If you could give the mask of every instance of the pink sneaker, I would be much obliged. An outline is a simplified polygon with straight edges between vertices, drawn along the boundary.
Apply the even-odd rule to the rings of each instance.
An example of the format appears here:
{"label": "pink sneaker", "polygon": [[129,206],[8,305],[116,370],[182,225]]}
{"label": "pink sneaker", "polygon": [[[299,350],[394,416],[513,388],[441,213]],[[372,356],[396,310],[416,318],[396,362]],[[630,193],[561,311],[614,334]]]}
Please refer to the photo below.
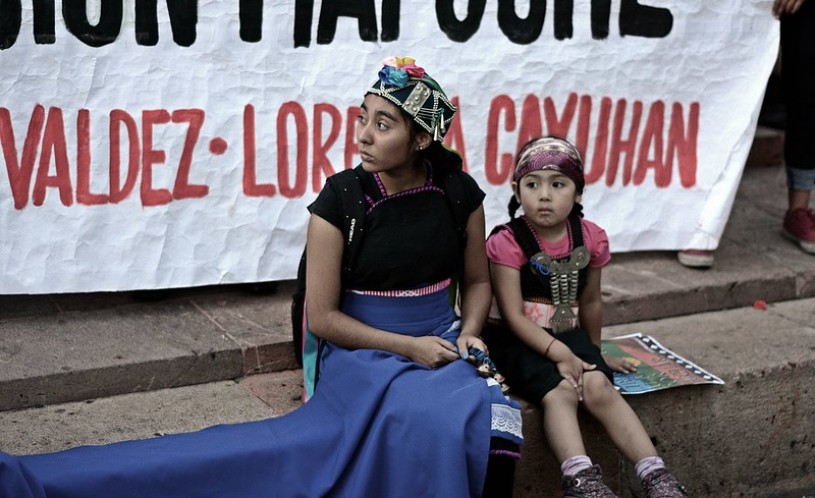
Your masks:
{"label": "pink sneaker", "polygon": [[713,251],[697,249],[687,249],[682,251],[678,252],[677,257],[680,264],[687,267],[704,269],[712,267],[714,260],[714,256]]}
{"label": "pink sneaker", "polygon": [[782,235],[794,242],[805,252],[811,254],[815,254],[815,211],[800,208],[788,212],[784,218]]}

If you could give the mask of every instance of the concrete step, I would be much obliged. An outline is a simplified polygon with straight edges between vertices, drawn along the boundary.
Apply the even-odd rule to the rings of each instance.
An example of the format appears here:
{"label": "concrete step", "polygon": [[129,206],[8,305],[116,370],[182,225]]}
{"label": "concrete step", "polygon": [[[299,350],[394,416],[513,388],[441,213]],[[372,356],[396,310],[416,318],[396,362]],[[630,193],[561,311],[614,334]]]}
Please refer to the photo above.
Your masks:
{"label": "concrete step", "polygon": [[[275,292],[259,292],[252,286],[225,286],[140,293],[106,293],[0,297],[0,411],[93,399],[107,396],[241,378],[253,374],[296,368],[292,352],[289,309],[294,282],[278,282]],[[680,266],[673,251],[614,254],[612,262],[604,271],[602,288],[607,326],[753,305],[757,300],[771,303],[815,296],[815,260],[779,235],[786,200],[783,167],[747,168],[713,268],[705,272]]]}
{"label": "concrete step", "polygon": [[11,454],[35,454],[57,451],[81,445],[96,445],[199,430],[213,425],[245,422],[283,415],[301,405],[302,370],[286,370],[278,372],[252,376],[239,381],[229,380],[125,394],[89,400],[0,412],[0,449]]}
{"label": "concrete step", "polygon": [[[740,497],[762,497],[815,488],[815,470],[811,464],[815,451],[815,391],[811,388],[815,373],[815,298],[770,304],[767,308],[747,307],[609,327],[603,333],[609,337],[638,332],[654,336],[660,343],[722,378],[726,385],[691,386],[626,397],[651,435],[656,448],[680,480],[692,491],[691,496]],[[518,471],[518,496],[554,496],[559,470],[541,435],[542,417],[539,409],[525,405],[524,429],[527,440],[522,463]],[[632,466],[615,448],[597,423],[585,416],[583,420],[588,453],[603,467],[606,476],[620,496],[642,496]]]}
{"label": "concrete step", "polygon": [[157,301],[138,300],[126,293],[79,295],[29,296],[0,296],[0,361],[5,366],[0,372],[0,411],[97,398],[106,396],[240,378],[250,374],[295,368],[288,317],[290,284],[280,283],[276,295],[248,293],[241,287],[187,289],[166,293]]}
{"label": "concrete step", "polygon": [[[801,497],[815,494],[815,471],[812,467],[812,456],[815,452],[815,390],[811,388],[815,373],[815,297],[771,304],[764,309],[749,307],[608,327],[604,333],[610,337],[637,332],[653,335],[659,342],[723,378],[726,384],[685,387],[628,397],[666,462],[695,497]],[[103,444],[122,440],[147,438],[164,434],[193,431],[219,423],[234,423],[278,416],[296,409],[301,403],[302,380],[300,369],[250,376],[243,379],[112,396],[101,399],[0,412],[0,449],[17,454],[49,452],[85,444]],[[524,429],[526,440],[516,478],[516,497],[559,496],[559,470],[542,436],[540,409],[524,403]],[[606,480],[622,498],[641,496],[631,464],[622,458],[596,422],[583,416],[584,436],[589,454],[603,467]]]}

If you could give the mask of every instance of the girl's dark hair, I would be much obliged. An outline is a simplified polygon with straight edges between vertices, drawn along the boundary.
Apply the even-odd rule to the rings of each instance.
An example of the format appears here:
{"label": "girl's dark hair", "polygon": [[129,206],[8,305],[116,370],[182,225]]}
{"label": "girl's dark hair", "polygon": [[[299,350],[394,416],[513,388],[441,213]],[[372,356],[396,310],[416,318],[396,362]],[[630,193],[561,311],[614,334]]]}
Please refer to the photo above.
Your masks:
{"label": "girl's dark hair", "polygon": [[514,219],[517,211],[520,206],[520,204],[517,200],[515,195],[512,195],[508,204],[508,212],[510,219]]}

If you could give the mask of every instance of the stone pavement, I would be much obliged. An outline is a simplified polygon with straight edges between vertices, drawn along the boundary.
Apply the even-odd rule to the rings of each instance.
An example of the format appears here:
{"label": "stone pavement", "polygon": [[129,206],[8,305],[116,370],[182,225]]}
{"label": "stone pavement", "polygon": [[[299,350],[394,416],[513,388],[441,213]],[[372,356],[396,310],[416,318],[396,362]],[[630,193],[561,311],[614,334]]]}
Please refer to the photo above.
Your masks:
{"label": "stone pavement", "polygon": [[[780,236],[780,221],[786,202],[782,167],[747,167],[713,270],[701,271],[681,267],[671,251],[614,255],[603,281],[607,336],[636,332],[650,333],[665,345],[722,377],[727,385],[681,388],[629,398],[670,465],[696,496],[802,497],[815,487],[815,390],[815,261]],[[95,444],[199,429],[213,424],[239,422],[283,414],[299,406],[302,383],[290,348],[289,304],[292,282],[281,282],[275,293],[251,293],[243,286],[227,286],[149,293],[136,300],[131,292],[36,296],[0,296],[0,450],[16,453],[46,452],[82,444]],[[538,429],[539,411],[527,406],[524,413],[528,442],[519,471],[516,496],[553,496],[557,476]],[[622,496],[638,496],[629,468],[598,429],[587,423],[587,443]]]}

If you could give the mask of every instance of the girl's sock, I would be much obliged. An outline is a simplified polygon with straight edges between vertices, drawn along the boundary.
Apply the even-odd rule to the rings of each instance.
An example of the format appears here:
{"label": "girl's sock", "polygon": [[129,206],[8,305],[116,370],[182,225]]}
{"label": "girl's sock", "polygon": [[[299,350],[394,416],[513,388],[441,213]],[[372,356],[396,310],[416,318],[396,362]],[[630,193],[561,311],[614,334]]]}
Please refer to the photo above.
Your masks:
{"label": "girl's sock", "polygon": [[581,471],[592,467],[592,461],[587,455],[578,455],[569,458],[561,464],[561,471],[564,476],[573,476]]}
{"label": "girl's sock", "polygon": [[635,471],[639,479],[642,480],[647,475],[653,471],[664,468],[666,467],[662,458],[658,456],[651,456],[644,458],[635,464]]}

